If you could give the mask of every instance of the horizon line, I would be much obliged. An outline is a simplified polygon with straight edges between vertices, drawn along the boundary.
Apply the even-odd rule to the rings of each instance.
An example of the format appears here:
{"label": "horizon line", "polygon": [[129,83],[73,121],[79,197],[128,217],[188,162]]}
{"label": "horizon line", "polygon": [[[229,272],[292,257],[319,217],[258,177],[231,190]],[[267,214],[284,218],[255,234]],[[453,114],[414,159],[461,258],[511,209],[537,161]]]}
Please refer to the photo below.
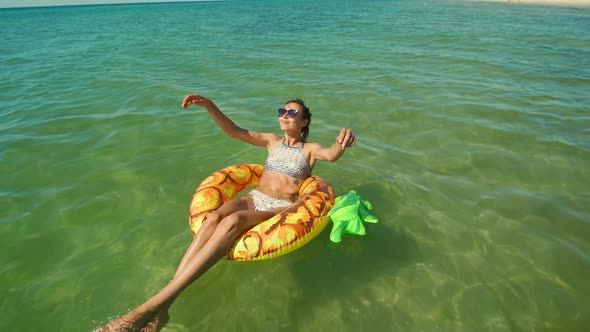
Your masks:
{"label": "horizon line", "polygon": [[13,10],[30,9],[53,8],[73,7],[90,6],[101,6],[124,5],[134,5],[157,4],[166,4],[185,3],[208,2],[230,2],[235,0],[189,0],[183,1],[179,0],[165,1],[160,0],[154,1],[127,2],[122,1],[123,2],[105,3],[91,3],[69,4],[42,5],[18,6],[0,7],[0,10]]}

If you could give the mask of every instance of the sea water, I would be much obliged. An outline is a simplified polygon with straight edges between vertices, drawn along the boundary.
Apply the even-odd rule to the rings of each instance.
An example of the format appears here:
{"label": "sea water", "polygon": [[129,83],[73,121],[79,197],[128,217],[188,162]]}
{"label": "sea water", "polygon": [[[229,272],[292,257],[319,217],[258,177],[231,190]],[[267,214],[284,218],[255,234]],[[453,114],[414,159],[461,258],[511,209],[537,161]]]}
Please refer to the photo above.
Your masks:
{"label": "sea water", "polygon": [[339,195],[354,189],[371,202],[380,223],[367,225],[367,236],[345,236],[340,245],[329,242],[329,227],[308,245],[286,256],[258,263],[221,262],[179,296],[170,311],[171,319],[163,331],[584,331],[590,324],[590,12],[587,8],[453,1],[285,1],[280,0],[57,7],[0,10],[0,244],[0,331],[86,331],[142,303],[167,283],[191,238],[188,228],[188,204],[195,187],[212,172],[231,163],[264,163],[266,150],[226,137],[203,108],[180,108],[184,95],[197,92],[213,100],[237,125],[254,131],[280,133],[275,110],[292,97],[304,98],[313,112],[310,140],[331,146],[342,127],[352,128],[359,142],[335,163],[318,163],[313,172],[330,182]]}

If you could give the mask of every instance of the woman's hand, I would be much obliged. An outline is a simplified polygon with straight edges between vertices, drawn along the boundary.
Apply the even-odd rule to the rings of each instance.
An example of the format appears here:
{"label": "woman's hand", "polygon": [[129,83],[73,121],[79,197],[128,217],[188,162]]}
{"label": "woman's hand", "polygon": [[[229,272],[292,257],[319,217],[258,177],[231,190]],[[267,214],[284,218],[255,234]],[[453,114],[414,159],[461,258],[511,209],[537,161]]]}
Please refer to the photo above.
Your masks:
{"label": "woman's hand", "polygon": [[182,103],[182,108],[186,108],[192,104],[206,108],[212,104],[211,100],[208,99],[200,95],[196,94],[188,94],[184,99]]}
{"label": "woman's hand", "polygon": [[352,147],[356,142],[356,139],[352,132],[352,130],[348,128],[342,128],[339,135],[336,140],[338,144],[341,144],[341,148],[344,149],[348,147]]}

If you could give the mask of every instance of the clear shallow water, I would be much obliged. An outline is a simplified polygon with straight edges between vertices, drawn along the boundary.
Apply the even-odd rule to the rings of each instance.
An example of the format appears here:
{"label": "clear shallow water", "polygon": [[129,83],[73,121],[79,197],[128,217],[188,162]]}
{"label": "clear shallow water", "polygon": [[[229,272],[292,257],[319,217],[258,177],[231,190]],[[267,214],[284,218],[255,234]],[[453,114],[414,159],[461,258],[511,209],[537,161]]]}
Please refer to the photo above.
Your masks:
{"label": "clear shallow water", "polygon": [[205,176],[227,164],[264,161],[266,151],[227,139],[202,110],[179,108],[183,95],[195,91],[211,98],[241,126],[258,131],[277,131],[275,109],[292,96],[300,96],[309,103],[314,113],[310,140],[331,144],[341,126],[353,127],[360,142],[335,164],[317,164],[314,173],[327,179],[341,195],[354,188],[373,203],[381,223],[368,226],[367,237],[348,237],[339,245],[330,244],[327,231],[299,251],[272,261],[242,264],[221,262],[178,298],[165,331],[381,331],[584,331],[590,324],[590,172],[590,10],[582,8],[527,6],[493,3],[401,1],[335,2],[238,1],[234,2],[103,6],[0,10],[0,151],[2,182],[0,189],[0,331],[85,331],[141,303],[166,283],[190,240],[186,215],[192,191]]}

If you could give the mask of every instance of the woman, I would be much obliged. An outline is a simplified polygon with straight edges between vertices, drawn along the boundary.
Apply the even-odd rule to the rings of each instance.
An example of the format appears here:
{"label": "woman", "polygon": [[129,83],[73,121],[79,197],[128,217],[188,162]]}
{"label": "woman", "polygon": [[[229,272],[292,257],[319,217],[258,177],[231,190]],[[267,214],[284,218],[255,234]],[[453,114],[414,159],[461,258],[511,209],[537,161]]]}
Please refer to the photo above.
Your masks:
{"label": "woman", "polygon": [[133,331],[139,329],[144,332],[157,331],[161,322],[167,317],[167,309],[181,292],[210,268],[226,254],[236,238],[255,225],[271,217],[281,210],[293,203],[303,181],[310,176],[316,161],[336,161],[341,157],[347,147],[353,146],[356,140],[350,129],[342,128],[334,144],[326,149],[319,144],[306,142],[312,117],[309,108],[299,99],[288,101],[278,112],[280,129],[284,133],[282,137],[273,133],[257,133],[239,127],[230,119],[210,100],[197,94],[192,94],[185,97],[182,104],[183,109],[193,105],[205,108],[220,128],[229,136],[257,146],[266,147],[270,153],[265,164],[265,171],[261,177],[258,186],[248,194],[224,204],[217,210],[209,214],[185,253],[172,280],[158,293],[136,309],[100,328],[96,331]]}

